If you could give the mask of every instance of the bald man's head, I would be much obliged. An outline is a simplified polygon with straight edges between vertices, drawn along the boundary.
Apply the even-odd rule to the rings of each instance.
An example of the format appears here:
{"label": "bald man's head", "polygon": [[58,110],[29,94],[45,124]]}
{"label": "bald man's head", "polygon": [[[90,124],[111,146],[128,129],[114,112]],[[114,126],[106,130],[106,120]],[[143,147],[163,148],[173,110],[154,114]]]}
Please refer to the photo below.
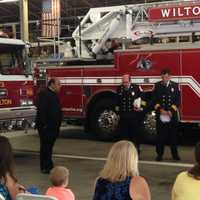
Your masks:
{"label": "bald man's head", "polygon": [[124,74],[122,77],[122,82],[124,86],[129,86],[131,82],[131,78],[129,74]]}
{"label": "bald man's head", "polygon": [[60,80],[57,78],[51,78],[48,82],[48,87],[58,93],[59,92],[61,87]]}

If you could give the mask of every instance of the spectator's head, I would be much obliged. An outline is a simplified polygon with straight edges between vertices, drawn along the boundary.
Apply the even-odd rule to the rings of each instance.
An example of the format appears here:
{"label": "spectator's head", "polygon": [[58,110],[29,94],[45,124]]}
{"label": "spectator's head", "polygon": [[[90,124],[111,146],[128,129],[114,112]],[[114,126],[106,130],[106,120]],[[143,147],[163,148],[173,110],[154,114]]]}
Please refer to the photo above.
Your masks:
{"label": "spectator's head", "polygon": [[189,175],[190,175],[196,179],[200,180],[200,142],[196,144],[194,155],[195,155],[195,160],[196,164],[189,170]]}
{"label": "spectator's head", "polygon": [[127,176],[134,176],[139,175],[138,168],[138,156],[137,151],[133,143],[125,140],[121,140],[123,141],[116,142],[112,147],[108,155],[108,157],[103,169],[100,173],[100,177],[107,179],[113,182],[125,180]]}
{"label": "spectator's head", "polygon": [[51,78],[48,82],[48,87],[52,89],[53,90],[58,93],[59,92],[61,87],[60,80],[57,78]]}
{"label": "spectator's head", "polygon": [[166,83],[167,82],[171,79],[171,74],[170,70],[166,68],[166,69],[161,70],[161,76],[162,80]]}
{"label": "spectator's head", "polygon": [[51,181],[53,186],[61,186],[66,187],[68,185],[69,179],[69,170],[66,168],[62,166],[57,166],[53,168],[50,173],[50,181]]}
{"label": "spectator's head", "polygon": [[0,136],[0,181],[6,182],[6,175],[9,174],[14,181],[17,181],[15,176],[14,175],[14,159],[11,145],[6,137],[2,136]]}
{"label": "spectator's head", "polygon": [[122,77],[122,82],[124,86],[129,86],[129,85],[131,82],[131,76],[128,74],[124,74]]}

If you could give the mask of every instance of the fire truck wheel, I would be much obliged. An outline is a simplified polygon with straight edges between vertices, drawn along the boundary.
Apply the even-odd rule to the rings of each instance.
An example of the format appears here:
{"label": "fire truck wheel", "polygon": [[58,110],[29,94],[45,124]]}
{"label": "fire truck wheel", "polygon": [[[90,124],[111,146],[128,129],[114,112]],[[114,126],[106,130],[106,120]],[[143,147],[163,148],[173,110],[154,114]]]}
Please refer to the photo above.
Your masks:
{"label": "fire truck wheel", "polygon": [[110,99],[103,99],[95,104],[90,114],[89,121],[90,119],[91,129],[92,133],[95,133],[98,138],[98,139],[106,141],[111,140],[117,137],[118,134],[117,131],[119,121],[119,117],[115,111],[115,103],[114,99]]}
{"label": "fire truck wheel", "polygon": [[155,113],[153,112],[149,113],[148,112],[144,120],[143,138],[145,143],[155,144],[156,142],[156,122]]}

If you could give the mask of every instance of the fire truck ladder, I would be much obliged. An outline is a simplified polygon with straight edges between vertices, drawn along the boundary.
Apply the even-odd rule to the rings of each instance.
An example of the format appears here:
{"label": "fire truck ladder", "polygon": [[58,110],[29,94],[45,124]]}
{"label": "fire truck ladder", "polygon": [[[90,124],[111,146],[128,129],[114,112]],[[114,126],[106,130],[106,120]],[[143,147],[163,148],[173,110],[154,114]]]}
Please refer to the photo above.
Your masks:
{"label": "fire truck ladder", "polygon": [[[200,34],[200,20],[183,20],[159,22],[152,22],[148,21],[149,16],[148,11],[149,8],[169,6],[176,5],[190,5],[199,1],[187,1],[160,2],[154,3],[142,4],[128,5],[108,7],[91,8],[81,22],[72,35],[76,43],[77,51],[79,57],[90,58],[94,55],[97,55],[105,44],[108,39],[115,40],[119,40],[123,42],[133,42],[139,39],[146,37],[165,37],[176,36],[191,35],[195,33],[196,35]],[[77,50],[81,48],[81,51]]]}

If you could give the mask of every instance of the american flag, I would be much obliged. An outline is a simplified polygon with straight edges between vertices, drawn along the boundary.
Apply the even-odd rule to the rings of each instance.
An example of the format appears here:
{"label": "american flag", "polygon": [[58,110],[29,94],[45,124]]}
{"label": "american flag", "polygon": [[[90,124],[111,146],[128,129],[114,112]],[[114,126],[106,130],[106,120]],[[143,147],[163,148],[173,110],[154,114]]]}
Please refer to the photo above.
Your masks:
{"label": "american flag", "polygon": [[45,37],[56,37],[58,34],[60,14],[60,0],[43,0],[42,5],[42,36]]}

